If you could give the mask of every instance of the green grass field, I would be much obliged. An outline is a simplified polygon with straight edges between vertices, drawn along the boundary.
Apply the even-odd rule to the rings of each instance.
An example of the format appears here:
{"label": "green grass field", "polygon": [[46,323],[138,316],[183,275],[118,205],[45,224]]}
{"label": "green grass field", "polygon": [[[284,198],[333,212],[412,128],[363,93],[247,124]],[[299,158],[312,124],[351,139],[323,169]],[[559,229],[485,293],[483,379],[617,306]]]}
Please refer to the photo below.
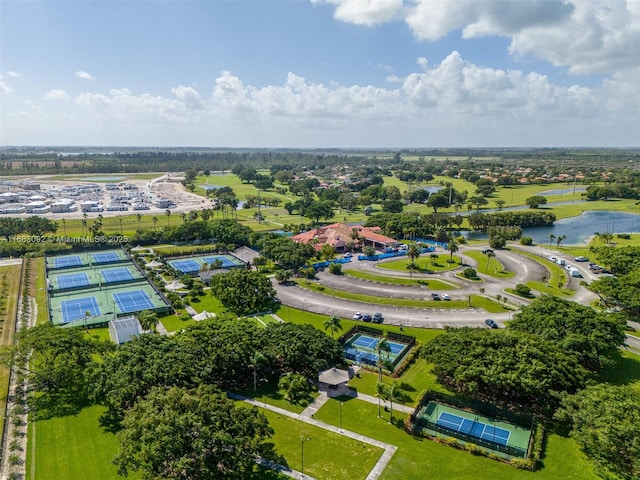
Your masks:
{"label": "green grass field", "polygon": [[[418,267],[417,271],[422,273],[435,272],[440,272],[452,270],[460,267],[460,259],[454,255],[455,263],[449,263],[450,255],[442,253],[438,255],[437,259],[432,259],[429,253],[426,253],[417,258],[414,262]],[[408,272],[407,266],[410,262],[408,258],[406,257],[401,259],[381,262],[377,264],[377,268],[389,270]]]}
{"label": "green grass field", "polygon": [[504,271],[504,267],[497,257],[489,257],[480,251],[472,250],[466,250],[463,254],[477,261],[476,269],[479,273],[498,278],[510,278],[514,276],[516,272],[510,272]]}
{"label": "green grass field", "polygon": [[546,282],[542,281],[534,280],[525,283],[531,288],[541,293],[565,298],[569,298],[575,295],[575,291],[564,287],[567,285],[567,277],[564,269],[549,260],[514,247],[513,252],[528,257],[545,266],[549,272],[549,276]]}
{"label": "green grass field", "polygon": [[453,284],[436,279],[414,279],[402,277],[395,277],[387,275],[378,275],[358,270],[345,269],[342,274],[369,281],[396,285],[425,286],[432,290],[452,290],[458,288],[458,286]]}

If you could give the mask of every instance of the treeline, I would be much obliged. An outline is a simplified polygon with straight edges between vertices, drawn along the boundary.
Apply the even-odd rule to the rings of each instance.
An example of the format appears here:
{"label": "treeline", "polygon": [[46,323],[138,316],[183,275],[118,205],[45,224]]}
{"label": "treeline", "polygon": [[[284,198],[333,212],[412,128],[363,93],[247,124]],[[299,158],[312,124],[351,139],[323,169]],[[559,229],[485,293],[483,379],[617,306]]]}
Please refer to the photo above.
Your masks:
{"label": "treeline", "polygon": [[490,227],[501,226],[515,226],[523,228],[553,225],[556,219],[555,214],[548,212],[524,211],[515,211],[511,212],[477,213],[470,214],[467,218],[470,228],[477,230],[485,230]]}
{"label": "treeline", "polygon": [[7,241],[8,241],[10,237],[18,235],[28,235],[39,236],[48,233],[56,233],[58,226],[58,224],[46,218],[38,216],[31,216],[25,219],[9,217],[0,217],[0,237]]}

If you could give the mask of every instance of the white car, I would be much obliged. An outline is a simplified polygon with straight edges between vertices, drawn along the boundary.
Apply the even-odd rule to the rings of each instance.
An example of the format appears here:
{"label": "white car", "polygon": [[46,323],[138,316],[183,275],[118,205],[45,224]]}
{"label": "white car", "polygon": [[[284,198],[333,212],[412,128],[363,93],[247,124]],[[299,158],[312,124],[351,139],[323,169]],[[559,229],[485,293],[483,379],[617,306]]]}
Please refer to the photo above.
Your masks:
{"label": "white car", "polygon": [[359,320],[362,319],[362,315],[363,316],[361,312],[355,312],[352,318],[355,320]]}
{"label": "white car", "polygon": [[447,294],[441,294],[442,299],[447,301],[452,299],[450,297],[448,294]]}

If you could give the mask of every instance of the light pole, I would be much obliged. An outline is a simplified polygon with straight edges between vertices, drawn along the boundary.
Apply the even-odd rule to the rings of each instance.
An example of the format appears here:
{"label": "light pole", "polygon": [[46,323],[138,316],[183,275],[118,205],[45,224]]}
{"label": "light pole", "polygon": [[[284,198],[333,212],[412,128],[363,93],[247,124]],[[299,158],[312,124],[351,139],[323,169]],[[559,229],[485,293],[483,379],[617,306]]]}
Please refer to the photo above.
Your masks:
{"label": "light pole", "polygon": [[306,437],[301,436],[301,472],[303,479],[304,477],[304,445],[307,441],[311,440],[310,437]]}
{"label": "light pole", "polygon": [[343,402],[339,402],[340,410],[340,432],[342,432],[343,431],[342,422]]}

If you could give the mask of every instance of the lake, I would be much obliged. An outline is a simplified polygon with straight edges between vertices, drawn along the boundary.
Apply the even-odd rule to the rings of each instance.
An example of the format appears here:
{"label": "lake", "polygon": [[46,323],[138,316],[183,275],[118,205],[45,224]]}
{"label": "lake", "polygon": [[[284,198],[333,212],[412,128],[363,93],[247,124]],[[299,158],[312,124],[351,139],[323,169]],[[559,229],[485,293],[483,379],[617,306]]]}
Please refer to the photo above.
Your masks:
{"label": "lake", "polygon": [[[640,215],[625,212],[603,211],[585,211],[582,215],[557,220],[554,225],[547,227],[541,227],[525,228],[523,234],[532,238],[536,244],[548,244],[550,234],[557,236],[566,235],[563,245],[582,245],[588,243],[589,238],[596,232],[629,233],[640,233]],[[460,232],[472,240],[484,240],[488,238],[487,234],[482,232]]]}

